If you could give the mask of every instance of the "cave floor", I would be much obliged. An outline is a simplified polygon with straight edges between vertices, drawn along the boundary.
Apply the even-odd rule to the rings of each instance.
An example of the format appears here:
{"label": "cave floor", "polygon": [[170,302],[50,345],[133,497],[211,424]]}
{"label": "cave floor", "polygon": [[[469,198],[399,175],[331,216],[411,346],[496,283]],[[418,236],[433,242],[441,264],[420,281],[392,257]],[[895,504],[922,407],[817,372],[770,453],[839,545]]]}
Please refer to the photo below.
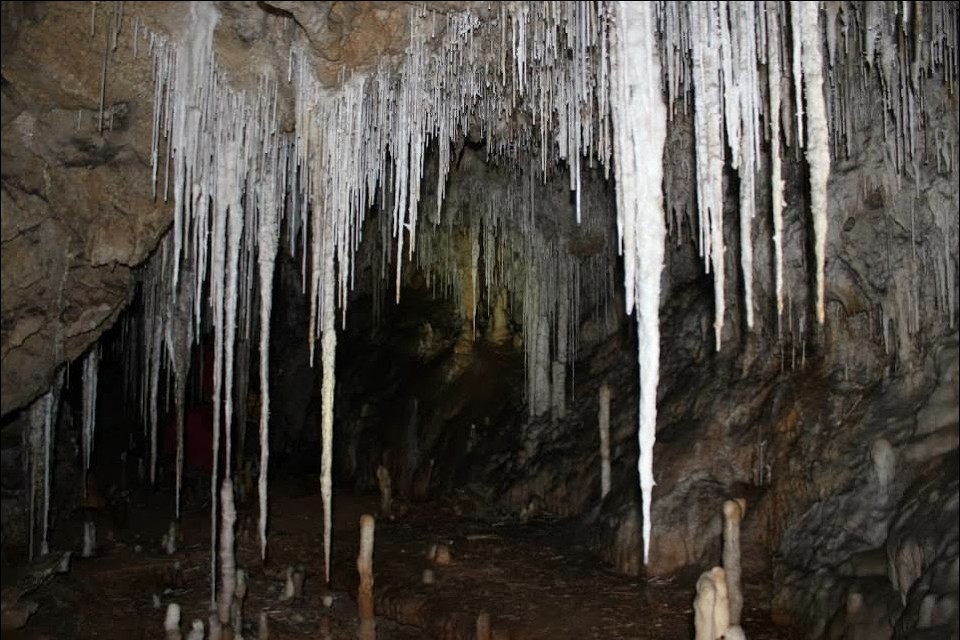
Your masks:
{"label": "cave floor", "polygon": [[[378,518],[374,558],[378,639],[474,638],[478,613],[490,614],[494,638],[529,639],[580,638],[674,640],[693,636],[691,603],[697,576],[692,573],[648,580],[623,576],[600,564],[584,545],[575,523],[545,517],[524,523],[472,508],[466,500],[414,505],[396,520]],[[57,576],[27,598],[40,602],[40,609],[24,629],[10,633],[10,637],[34,640],[60,638],[162,638],[164,610],[169,601],[181,604],[185,629],[193,618],[206,619],[209,600],[209,512],[199,509],[184,513],[181,544],[175,555],[165,556],[159,544],[169,518],[170,494],[161,492],[133,503],[122,517],[104,510],[87,511],[97,523],[100,541],[96,558],[75,558],[68,574]],[[268,613],[271,640],[291,638],[356,638],[355,567],[360,514],[377,512],[378,498],[336,495],[333,543],[333,607],[322,607],[322,510],[315,480],[272,486],[271,527],[268,562],[259,562],[255,499],[238,509],[238,564],[249,573],[249,594],[246,601],[244,637],[254,638],[260,611]],[[769,610],[750,605],[768,600],[769,582],[746,578],[744,626],[751,640],[791,639],[800,636],[771,624]],[[302,564],[307,572],[303,598],[298,602],[279,602],[287,566]],[[80,548],[81,517],[66,524],[79,535],[53,537],[53,548]],[[424,557],[430,545],[448,544],[452,560],[449,565],[435,566]],[[423,570],[434,572],[435,584],[423,585]],[[174,561],[179,561],[182,569],[177,579],[171,578]],[[159,596],[162,608],[154,608],[154,594]]]}

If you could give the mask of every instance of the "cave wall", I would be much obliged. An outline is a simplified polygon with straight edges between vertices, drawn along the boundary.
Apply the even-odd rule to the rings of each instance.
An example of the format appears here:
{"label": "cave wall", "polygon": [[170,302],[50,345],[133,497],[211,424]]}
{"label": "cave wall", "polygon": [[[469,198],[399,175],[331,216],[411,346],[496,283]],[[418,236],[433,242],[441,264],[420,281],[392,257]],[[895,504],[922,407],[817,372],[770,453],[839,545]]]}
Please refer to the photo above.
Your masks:
{"label": "cave wall", "polygon": [[108,328],[132,296],[136,268],[152,250],[171,217],[167,206],[150,195],[150,99],[142,78],[150,76],[150,63],[146,56],[110,68],[103,106],[103,124],[100,110],[101,76],[110,15],[101,11],[97,32],[91,36],[91,7],[78,3],[3,3],[3,11],[2,154],[2,301],[0,346],[2,398],[0,413],[4,414],[29,402],[50,385],[55,368],[76,358]]}

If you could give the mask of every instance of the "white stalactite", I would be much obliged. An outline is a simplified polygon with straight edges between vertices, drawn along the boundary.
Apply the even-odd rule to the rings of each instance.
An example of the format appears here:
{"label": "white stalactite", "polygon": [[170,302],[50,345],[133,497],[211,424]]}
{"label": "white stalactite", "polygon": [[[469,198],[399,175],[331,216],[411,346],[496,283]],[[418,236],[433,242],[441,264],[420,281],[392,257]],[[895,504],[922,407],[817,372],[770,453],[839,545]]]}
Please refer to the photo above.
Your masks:
{"label": "white stalactite", "polygon": [[783,213],[785,206],[784,182],[782,176],[782,165],[780,136],[781,126],[781,84],[783,75],[780,38],[781,24],[776,2],[768,1],[766,6],[767,60],[769,107],[771,180],[771,211],[773,230],[775,288],[778,314],[778,330],[783,314],[784,305],[783,296]]}
{"label": "white stalactite", "polygon": [[270,182],[266,188],[264,201],[260,208],[258,245],[258,257],[260,284],[260,352],[259,373],[261,397],[260,430],[259,442],[260,446],[259,479],[258,477],[259,511],[258,528],[260,541],[261,559],[265,559],[266,555],[267,538],[266,534],[268,510],[269,430],[270,401],[269,364],[270,325],[272,305],[274,271],[279,239],[279,224],[277,207],[276,176],[268,173],[267,178]]}
{"label": "white stalactite", "polygon": [[830,168],[829,131],[824,93],[822,32],[819,23],[820,3],[792,0],[791,5],[795,35],[798,27],[802,45],[802,68],[803,92],[806,108],[807,135],[805,149],[809,170],[811,209],[813,219],[816,285],[816,312],[818,323],[823,324],[825,320],[825,260],[828,219],[828,187]]}
{"label": "white stalactite", "polygon": [[700,222],[701,254],[706,263],[708,273],[712,268],[714,281],[714,311],[715,349],[720,351],[725,309],[725,285],[723,223],[723,173],[724,163],[723,128],[723,102],[721,90],[721,69],[720,52],[723,45],[719,27],[719,8],[715,2],[699,2],[689,5],[690,13],[694,92],[694,124],[697,176],[697,200]]}
{"label": "white stalactite", "polygon": [[99,346],[95,345],[88,353],[83,362],[82,378],[83,382],[83,419],[82,429],[83,471],[82,494],[86,499],[87,491],[87,479],[94,447],[99,360],[100,358]]}
{"label": "white stalactite", "polygon": [[332,478],[333,430],[335,378],[335,356],[337,340],[335,325],[334,293],[335,273],[333,246],[327,245],[324,252],[324,266],[323,275],[325,302],[323,310],[321,338],[321,475],[320,483],[323,506],[323,546],[325,577],[326,583],[330,583],[330,553],[332,537]]}
{"label": "white stalactite", "polygon": [[643,502],[644,561],[648,562],[651,532],[651,503],[653,485],[653,451],[656,434],[656,401],[659,372],[660,341],[659,324],[660,282],[664,259],[666,233],[662,191],[663,171],[662,160],[666,134],[667,112],[660,90],[660,63],[655,41],[656,7],[645,3],[617,2],[616,7],[616,38],[613,45],[611,106],[615,131],[614,151],[616,160],[617,218],[624,258],[627,314],[636,309],[640,376],[639,421],[638,435],[640,452],[638,466]]}
{"label": "white stalactite", "polygon": [[64,379],[64,373],[62,369],[56,374],[49,390],[34,402],[30,409],[28,423],[23,432],[23,459],[28,485],[28,557],[32,560],[36,555],[37,495],[42,484],[42,500],[40,520],[40,555],[46,555],[49,551],[48,541],[50,504],[52,493],[52,462],[55,440],[55,432],[60,394]]}

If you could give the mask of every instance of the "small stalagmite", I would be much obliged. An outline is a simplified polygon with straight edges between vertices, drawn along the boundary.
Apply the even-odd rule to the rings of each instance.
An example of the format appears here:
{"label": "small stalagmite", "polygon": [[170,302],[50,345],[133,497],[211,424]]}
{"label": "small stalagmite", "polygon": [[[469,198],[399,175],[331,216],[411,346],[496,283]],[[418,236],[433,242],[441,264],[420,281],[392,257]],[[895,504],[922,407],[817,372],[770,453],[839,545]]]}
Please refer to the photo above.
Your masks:
{"label": "small stalagmite", "polygon": [[294,594],[293,571],[293,566],[288,566],[286,570],[286,576],[283,590],[279,598],[282,603],[293,599]]}
{"label": "small stalagmite", "polygon": [[478,615],[476,623],[476,640],[492,640],[491,621],[490,614],[486,612],[483,612]]}
{"label": "small stalagmite", "polygon": [[220,621],[218,614],[214,609],[209,615],[209,635],[208,640],[228,640],[225,636],[223,627]]}
{"label": "small stalagmite", "polygon": [[236,587],[236,570],[234,550],[234,527],[236,519],[236,514],[232,480],[228,477],[223,480],[220,493],[221,505],[220,557],[221,577],[221,588],[219,596],[218,611],[219,622],[225,627],[229,627],[231,620],[230,613]]}
{"label": "small stalagmite", "polygon": [[374,585],[373,566],[373,554],[375,531],[375,519],[370,515],[364,514],[360,519],[360,547],[357,560],[357,568],[359,576],[358,597],[357,596],[359,624],[358,635],[359,640],[372,640],[376,638],[373,590]]}
{"label": "small stalagmite", "polygon": [[233,602],[231,608],[231,626],[239,636],[243,626],[243,607],[247,592],[247,583],[246,572],[242,569],[237,569],[236,574],[236,587]]}
{"label": "small stalagmite", "polygon": [[448,545],[444,543],[436,543],[429,546],[426,556],[427,560],[439,566],[445,566],[451,564],[452,559],[450,549]]}
{"label": "small stalagmite", "polygon": [[305,571],[303,565],[298,565],[294,568],[293,575],[294,599],[299,600],[303,598],[303,587],[305,579]]}
{"label": "small stalagmite", "polygon": [[305,576],[304,568],[301,564],[296,566],[288,566],[286,570],[286,578],[283,590],[279,599],[283,602],[302,599],[303,595],[303,587]]}
{"label": "small stalagmite", "polygon": [[180,606],[176,603],[171,603],[167,606],[164,623],[165,640],[182,640],[182,636],[180,628],[181,613]]}
{"label": "small stalagmite", "polygon": [[392,482],[390,473],[388,469],[382,465],[379,465],[376,472],[381,499],[380,508],[380,513],[382,517],[392,517]]}
{"label": "small stalagmite", "polygon": [[83,534],[83,547],[81,555],[84,558],[90,558],[95,554],[96,548],[96,525],[91,521],[87,521],[84,523]]}
{"label": "small stalagmite", "polygon": [[268,615],[266,611],[261,611],[258,622],[257,640],[269,640],[270,635],[269,628]]}
{"label": "small stalagmite", "polygon": [[191,628],[186,637],[186,640],[204,640],[205,634],[204,625],[202,621],[197,619],[192,622]]}
{"label": "small stalagmite", "polygon": [[177,540],[179,535],[177,521],[171,521],[169,525],[167,533],[165,533],[162,539],[162,545],[166,554],[169,555],[176,553],[177,549]]}
{"label": "small stalagmite", "polygon": [[725,572],[729,603],[729,624],[739,626],[743,607],[743,597],[741,587],[741,559],[740,536],[741,523],[745,512],[746,502],[742,497],[738,499],[726,501],[723,506],[724,527],[723,532],[723,565]]}

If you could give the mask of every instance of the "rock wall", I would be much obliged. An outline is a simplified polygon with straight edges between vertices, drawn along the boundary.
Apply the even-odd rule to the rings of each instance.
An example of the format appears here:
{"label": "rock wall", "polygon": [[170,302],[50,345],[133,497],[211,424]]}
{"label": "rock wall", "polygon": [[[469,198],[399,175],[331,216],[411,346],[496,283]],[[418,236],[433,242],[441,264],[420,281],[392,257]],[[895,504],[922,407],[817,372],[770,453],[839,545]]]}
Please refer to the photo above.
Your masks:
{"label": "rock wall", "polygon": [[141,81],[151,75],[146,56],[109,69],[101,122],[101,73],[105,58],[112,62],[112,52],[104,53],[110,15],[104,10],[94,21],[98,30],[91,36],[91,6],[72,3],[4,3],[2,109],[2,227],[0,341],[2,398],[0,414],[27,404],[51,383],[52,372],[63,362],[75,359],[108,328],[131,297],[135,278],[133,269],[146,258],[170,220],[168,207],[152,198],[149,180],[150,118],[149,88]]}

